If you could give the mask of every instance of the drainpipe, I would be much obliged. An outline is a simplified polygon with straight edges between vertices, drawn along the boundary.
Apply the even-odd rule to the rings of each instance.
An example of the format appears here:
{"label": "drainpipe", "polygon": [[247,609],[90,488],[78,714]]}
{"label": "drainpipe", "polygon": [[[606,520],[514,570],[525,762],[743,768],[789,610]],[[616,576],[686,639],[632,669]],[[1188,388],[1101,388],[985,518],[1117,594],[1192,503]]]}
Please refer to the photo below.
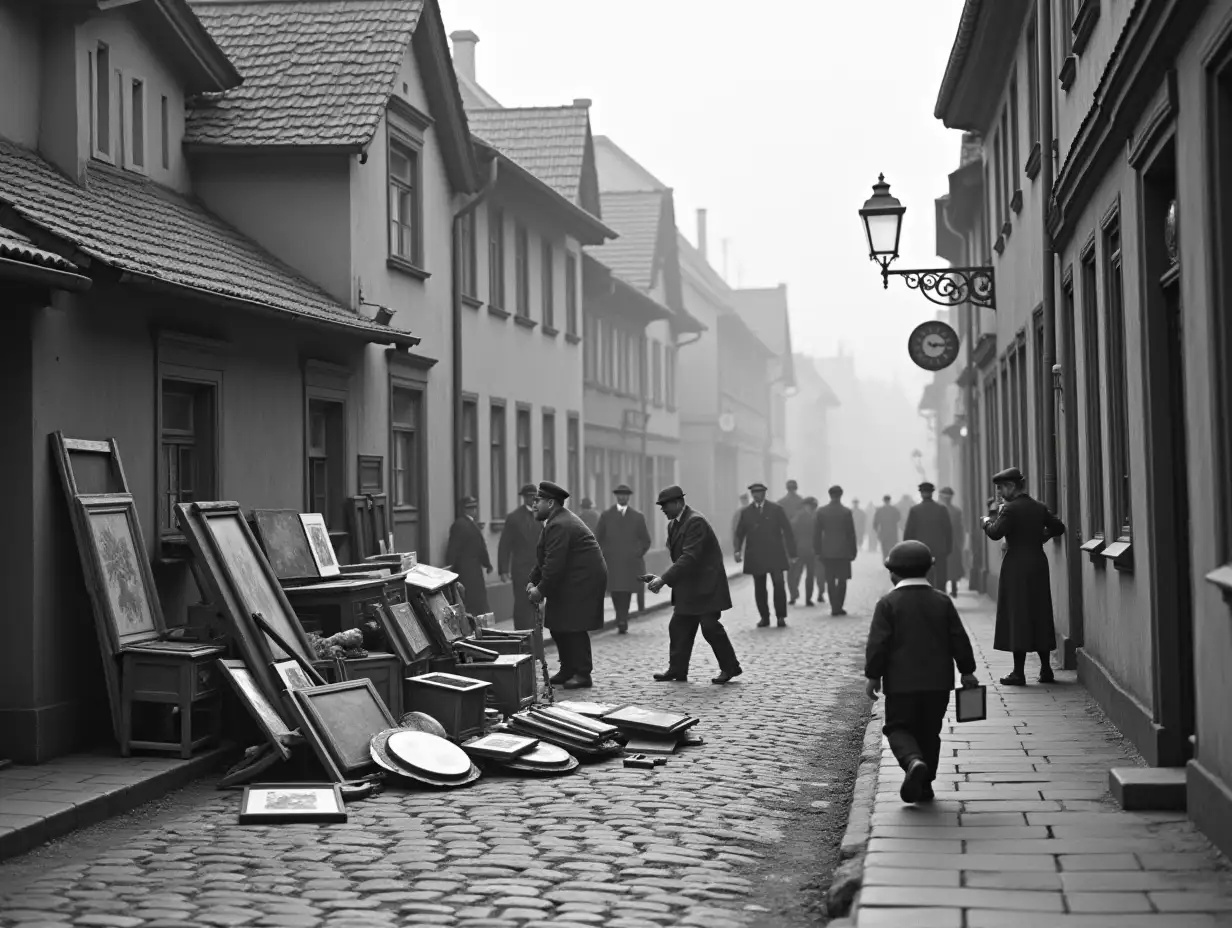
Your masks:
{"label": "drainpipe", "polygon": [[455,212],[452,224],[451,274],[452,284],[452,323],[451,328],[452,368],[453,476],[455,510],[465,494],[463,460],[464,452],[463,429],[463,373],[462,320],[463,314],[462,293],[463,287],[461,253],[464,244],[461,238],[461,220],[472,213],[489,194],[496,183],[497,175],[497,159],[493,157],[488,166],[488,177],[482,187]]}
{"label": "drainpipe", "polygon": [[[1038,0],[1037,6],[1039,77],[1041,168],[1040,175],[1043,310],[1044,339],[1042,365],[1046,382],[1051,386],[1053,368],[1056,362],[1056,312],[1054,247],[1047,223],[1054,178],[1053,76],[1051,36],[1051,0]],[[1055,400],[1051,390],[1043,407],[1044,475],[1044,501],[1050,511],[1057,511],[1057,454]]]}

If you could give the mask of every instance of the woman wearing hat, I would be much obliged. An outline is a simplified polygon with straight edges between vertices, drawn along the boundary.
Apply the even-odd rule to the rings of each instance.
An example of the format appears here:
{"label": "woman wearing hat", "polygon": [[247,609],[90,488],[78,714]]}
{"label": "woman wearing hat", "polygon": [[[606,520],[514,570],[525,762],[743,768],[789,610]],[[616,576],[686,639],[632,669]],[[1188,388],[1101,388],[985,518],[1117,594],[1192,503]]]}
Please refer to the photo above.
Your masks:
{"label": "woman wearing hat", "polygon": [[1040,659],[1039,683],[1051,683],[1054,678],[1049,656],[1055,645],[1049,564],[1041,546],[1050,539],[1064,534],[1065,526],[1045,505],[1030,497],[1025,490],[1025,477],[1017,467],[1011,467],[994,475],[993,482],[1001,502],[994,515],[981,519],[981,526],[989,539],[1006,542],[999,582],[993,649],[1013,652],[1014,670],[1000,681],[1003,685],[1026,686],[1025,662],[1028,651],[1037,653]]}

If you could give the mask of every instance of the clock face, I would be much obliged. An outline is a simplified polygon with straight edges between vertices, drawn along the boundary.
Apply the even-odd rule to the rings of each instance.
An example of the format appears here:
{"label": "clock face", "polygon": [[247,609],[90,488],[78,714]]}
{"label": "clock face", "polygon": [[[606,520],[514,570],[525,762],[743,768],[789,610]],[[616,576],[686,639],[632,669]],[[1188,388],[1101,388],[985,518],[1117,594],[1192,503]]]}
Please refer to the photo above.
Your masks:
{"label": "clock face", "polygon": [[957,333],[944,322],[933,320],[920,324],[910,335],[908,345],[909,354],[913,362],[925,370],[938,371],[951,365],[957,358],[960,348],[960,342]]}

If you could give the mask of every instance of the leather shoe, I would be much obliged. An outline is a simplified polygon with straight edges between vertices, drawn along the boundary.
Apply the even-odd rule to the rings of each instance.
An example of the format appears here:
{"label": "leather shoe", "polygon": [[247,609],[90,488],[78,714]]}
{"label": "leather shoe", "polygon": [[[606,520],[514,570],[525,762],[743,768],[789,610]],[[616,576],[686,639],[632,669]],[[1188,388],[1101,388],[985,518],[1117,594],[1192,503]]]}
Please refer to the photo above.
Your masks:
{"label": "leather shoe", "polygon": [[900,790],[900,798],[905,803],[917,803],[923,798],[925,788],[929,786],[929,768],[921,759],[914,759],[910,763]]}
{"label": "leather shoe", "polygon": [[787,623],[785,618],[777,618],[777,627],[783,628],[787,627]]}
{"label": "leather shoe", "polygon": [[723,671],[710,681],[714,684],[726,684],[733,678],[742,674],[742,668],[736,668],[735,670],[729,671]]}
{"label": "leather shoe", "polygon": [[1041,669],[1038,679],[1038,682],[1046,684],[1055,682],[1055,676],[1051,667],[1046,667]]}
{"label": "leather shoe", "polygon": [[1000,684],[1008,686],[1026,686],[1027,684],[1024,675],[1012,672],[1000,680]]}
{"label": "leather shoe", "polygon": [[832,616],[839,617],[846,616],[847,612],[843,609],[839,608],[840,609],[832,609]]}
{"label": "leather shoe", "polygon": [[628,634],[628,625],[618,626],[617,630],[619,635],[624,635]]}
{"label": "leather shoe", "polygon": [[654,680],[661,682],[687,682],[687,674],[677,673],[669,670],[665,672],[653,674]]}
{"label": "leather shoe", "polygon": [[768,618],[763,618],[757,623],[757,627],[769,627],[770,623]]}
{"label": "leather shoe", "polygon": [[553,685],[563,685],[572,675],[561,671],[549,677],[549,682]]}
{"label": "leather shoe", "polygon": [[562,685],[564,689],[590,688],[594,686],[590,676],[576,675],[565,681]]}

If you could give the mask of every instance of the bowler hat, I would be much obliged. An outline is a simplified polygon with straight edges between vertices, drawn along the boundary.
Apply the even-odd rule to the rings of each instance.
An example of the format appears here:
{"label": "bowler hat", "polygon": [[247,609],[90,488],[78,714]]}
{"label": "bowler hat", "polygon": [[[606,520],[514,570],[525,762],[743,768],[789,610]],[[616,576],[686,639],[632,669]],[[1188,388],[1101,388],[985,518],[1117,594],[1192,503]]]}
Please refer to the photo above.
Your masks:
{"label": "bowler hat", "polygon": [[918,490],[922,492],[931,492],[935,490],[935,486],[930,482],[925,481],[918,485]]}
{"label": "bowler hat", "polygon": [[841,496],[844,492],[842,487],[838,485],[835,485],[830,487],[828,492],[830,496]]}
{"label": "bowler hat", "polygon": [[538,486],[538,495],[543,498],[552,499],[563,502],[569,498],[570,494],[565,490],[556,484],[550,481],[541,481]]}
{"label": "bowler hat", "polygon": [[478,505],[478,501],[474,496],[466,495],[460,501],[461,508],[466,508]]}
{"label": "bowler hat", "polygon": [[897,573],[901,571],[916,572],[926,572],[932,566],[934,559],[931,550],[923,542],[912,540],[896,543],[885,559],[885,567],[891,571]]}
{"label": "bowler hat", "polygon": [[538,488],[532,483],[526,483],[519,489],[519,496],[534,495],[538,492]]}
{"label": "bowler hat", "polygon": [[625,493],[626,494],[632,494],[632,489],[626,484],[623,483],[618,486],[612,491],[615,494]]}
{"label": "bowler hat", "polygon": [[668,502],[679,499],[683,499],[685,495],[681,487],[675,485],[671,485],[660,491],[657,498],[656,504],[660,506]]}
{"label": "bowler hat", "polygon": [[940,495],[945,496],[953,496],[954,492],[952,488],[947,486],[948,487],[943,487],[940,491]]}
{"label": "bowler hat", "polygon": [[752,492],[761,491],[766,491],[767,489],[766,485],[760,482],[756,482],[748,485],[748,490]]}
{"label": "bowler hat", "polygon": [[1021,484],[1025,483],[1025,477],[1018,467],[1009,467],[993,475],[992,480],[994,484],[1006,483]]}

